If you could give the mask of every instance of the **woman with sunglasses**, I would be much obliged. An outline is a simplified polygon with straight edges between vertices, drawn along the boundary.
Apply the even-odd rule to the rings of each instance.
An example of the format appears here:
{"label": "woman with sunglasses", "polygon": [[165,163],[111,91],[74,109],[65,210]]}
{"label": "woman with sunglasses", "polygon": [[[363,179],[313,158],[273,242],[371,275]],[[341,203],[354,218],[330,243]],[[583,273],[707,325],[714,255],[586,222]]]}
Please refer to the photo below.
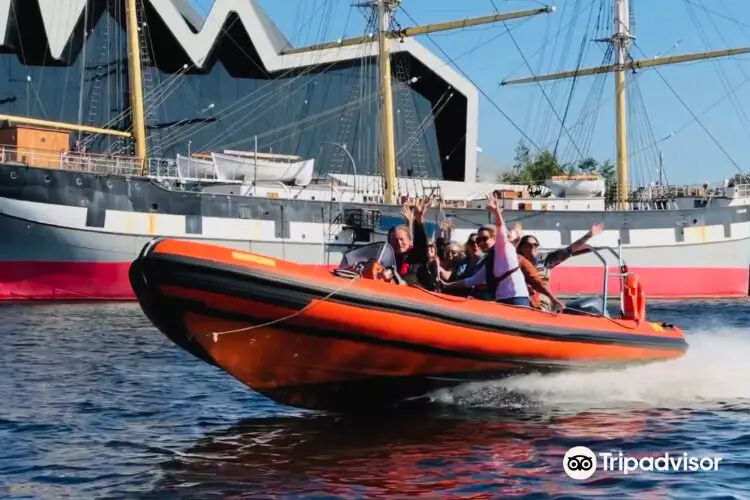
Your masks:
{"label": "woman with sunglasses", "polygon": [[497,200],[491,193],[487,198],[487,210],[494,214],[495,222],[495,228],[484,226],[480,229],[477,239],[477,243],[486,254],[484,270],[460,281],[449,283],[442,283],[445,289],[472,287],[486,283],[490,295],[496,302],[525,307],[530,307],[529,296],[527,285],[520,267],[516,249],[512,242],[515,237],[506,229]]}
{"label": "woman with sunglasses", "polygon": [[560,311],[564,310],[565,305],[555,297],[535,266],[539,253],[539,242],[534,236],[526,235],[521,238],[517,245],[517,250],[522,269],[528,288],[531,307],[550,312],[553,310],[552,306],[557,307]]}
{"label": "woman with sunglasses", "polygon": [[482,264],[484,256],[477,242],[477,233],[471,233],[465,244],[462,258],[458,260],[449,277],[446,281],[450,282],[459,281],[476,273]]}
{"label": "woman with sunglasses", "polygon": [[[518,253],[530,261],[534,266],[543,287],[536,286],[537,295],[529,294],[533,306],[545,311],[552,311],[552,305],[560,306],[560,302],[556,300],[549,290],[549,283],[552,269],[573,256],[586,251],[585,246],[590,239],[602,233],[604,228],[602,223],[593,224],[589,231],[580,238],[566,247],[545,253],[540,252],[539,240],[532,235],[526,235],[521,238],[517,246]],[[527,277],[527,282],[531,281]]]}
{"label": "woman with sunglasses", "polygon": [[[457,262],[448,276],[440,276],[443,280],[449,283],[461,281],[478,273],[483,270],[484,263],[486,255],[483,251],[478,240],[486,244],[490,233],[484,231],[481,237],[479,233],[471,233],[468,238],[465,244],[462,258]],[[482,284],[470,289],[462,289],[458,288],[442,289],[446,293],[459,296],[471,296],[483,300],[492,300],[492,296],[487,291],[486,285]],[[494,227],[491,227],[492,231],[492,237],[494,241]]]}

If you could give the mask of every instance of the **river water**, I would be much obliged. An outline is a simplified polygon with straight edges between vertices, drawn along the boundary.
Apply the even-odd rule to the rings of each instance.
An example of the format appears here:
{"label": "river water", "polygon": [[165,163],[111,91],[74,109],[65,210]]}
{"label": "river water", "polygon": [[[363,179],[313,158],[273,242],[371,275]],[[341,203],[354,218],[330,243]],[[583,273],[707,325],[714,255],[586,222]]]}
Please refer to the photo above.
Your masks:
{"label": "river water", "polygon": [[[1,305],[0,309],[0,498],[493,498],[572,498],[609,496],[647,498],[750,498],[750,304],[744,302],[651,303],[649,316],[680,325],[688,335],[691,349],[679,360],[616,372],[523,377],[467,387],[438,395],[442,404],[432,411],[353,421],[278,406],[244,388],[234,379],[179,350],[150,325],[136,304]],[[721,458],[715,471],[598,471],[586,482],[569,478],[562,469],[563,455],[575,445],[637,459],[657,456]]]}

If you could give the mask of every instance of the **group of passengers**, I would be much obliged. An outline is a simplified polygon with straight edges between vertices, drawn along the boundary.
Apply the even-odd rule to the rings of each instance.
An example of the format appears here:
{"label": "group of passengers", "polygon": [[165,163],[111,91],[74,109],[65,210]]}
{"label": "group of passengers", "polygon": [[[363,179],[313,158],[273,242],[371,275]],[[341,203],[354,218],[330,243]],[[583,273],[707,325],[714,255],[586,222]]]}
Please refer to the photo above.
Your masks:
{"label": "group of passengers", "polygon": [[406,283],[418,285],[428,290],[463,296],[549,311],[564,309],[564,305],[549,289],[550,270],[570,257],[586,251],[585,246],[589,239],[601,233],[604,227],[596,223],[584,236],[567,247],[543,254],[539,253],[539,240],[531,235],[522,236],[520,223],[507,230],[497,199],[491,193],[487,198],[487,210],[493,214],[495,223],[482,226],[476,233],[472,233],[462,247],[460,243],[450,240],[452,225],[445,221],[441,224],[439,238],[429,241],[423,219],[431,201],[427,198],[417,203],[413,211],[405,203],[401,212],[407,224],[394,227],[389,234],[389,242],[395,253],[397,271]]}

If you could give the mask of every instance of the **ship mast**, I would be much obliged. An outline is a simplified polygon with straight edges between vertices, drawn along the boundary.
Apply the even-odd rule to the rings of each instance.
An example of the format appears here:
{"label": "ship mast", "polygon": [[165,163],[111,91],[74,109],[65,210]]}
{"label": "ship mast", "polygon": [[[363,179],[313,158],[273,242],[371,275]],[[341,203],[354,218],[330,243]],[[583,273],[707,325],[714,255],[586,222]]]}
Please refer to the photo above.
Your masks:
{"label": "ship mast", "polygon": [[[133,135],[129,132],[106,128],[96,127],[73,123],[42,119],[16,115],[0,113],[0,121],[6,121],[10,123],[49,128],[60,130],[81,132],[96,135],[105,135],[117,137],[130,138],[138,135],[138,129]],[[137,48],[137,21],[132,21],[128,15],[127,24],[128,31],[135,31],[135,42]],[[135,0],[126,0],[126,6],[128,13],[135,12]],[[140,67],[139,54],[136,50],[135,54],[138,59],[138,68]],[[136,139],[136,143],[145,142]],[[137,77],[140,82],[140,72]],[[145,137],[145,132],[143,132],[141,137]],[[131,69],[131,78],[133,72]],[[131,88],[131,96],[133,93]]]}
{"label": "ship mast", "polygon": [[[393,11],[401,0],[370,0],[367,5],[376,9],[377,16],[378,66],[381,96],[380,117],[382,130],[380,136],[380,149],[382,156],[382,168],[384,179],[384,203],[393,205],[396,201],[396,165],[394,124],[389,42],[393,39],[402,39],[408,37],[499,22],[554,12],[555,8],[550,7],[490,15],[418,26],[395,30],[389,30]],[[293,54],[372,43],[372,37],[360,36],[306,47],[282,51],[282,55]]]}
{"label": "ship mast", "polygon": [[383,164],[385,204],[393,204],[396,197],[396,162],[394,129],[393,104],[390,57],[388,32],[392,13],[399,0],[375,0],[377,7],[378,41],[378,62],[380,86],[381,136],[380,144]]}
{"label": "ship mast", "polygon": [[629,60],[627,48],[633,38],[630,32],[630,14],[628,6],[629,0],[613,0],[613,17],[614,33],[608,41],[615,46],[615,64],[572,71],[568,71],[535,77],[530,77],[503,81],[500,85],[507,85],[546,81],[608,73],[615,73],[615,101],[617,177],[617,207],[621,210],[627,209],[629,195],[627,153],[627,136],[625,112],[626,108],[626,71],[672,64],[750,53],[750,47],[745,47],[641,60]]}
{"label": "ship mast", "polygon": [[628,0],[614,0],[614,14],[613,18],[614,32],[612,39],[615,49],[615,61],[618,68],[615,72],[616,120],[616,149],[617,193],[618,209],[625,210],[628,197],[627,135],[626,120],[626,75],[624,70],[628,53],[627,48],[631,40],[628,4]]}
{"label": "ship mast", "polygon": [[146,143],[141,67],[138,18],[137,11],[137,0],[125,0],[126,14],[126,28],[128,40],[128,58],[129,92],[131,104],[131,121],[133,128],[134,154],[137,159],[141,164],[143,174],[147,174],[146,149]]}

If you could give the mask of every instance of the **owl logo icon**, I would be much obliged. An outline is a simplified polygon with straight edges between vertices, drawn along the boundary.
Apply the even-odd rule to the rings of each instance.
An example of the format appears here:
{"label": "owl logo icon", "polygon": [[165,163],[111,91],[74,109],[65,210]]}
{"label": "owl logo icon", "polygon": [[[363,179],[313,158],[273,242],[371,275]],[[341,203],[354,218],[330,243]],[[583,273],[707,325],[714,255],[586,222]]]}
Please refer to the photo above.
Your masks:
{"label": "owl logo icon", "polygon": [[563,468],[566,474],[571,478],[577,480],[584,480],[589,478],[595,473],[597,466],[597,459],[595,453],[589,448],[581,446],[577,446],[568,450],[563,457]]}

